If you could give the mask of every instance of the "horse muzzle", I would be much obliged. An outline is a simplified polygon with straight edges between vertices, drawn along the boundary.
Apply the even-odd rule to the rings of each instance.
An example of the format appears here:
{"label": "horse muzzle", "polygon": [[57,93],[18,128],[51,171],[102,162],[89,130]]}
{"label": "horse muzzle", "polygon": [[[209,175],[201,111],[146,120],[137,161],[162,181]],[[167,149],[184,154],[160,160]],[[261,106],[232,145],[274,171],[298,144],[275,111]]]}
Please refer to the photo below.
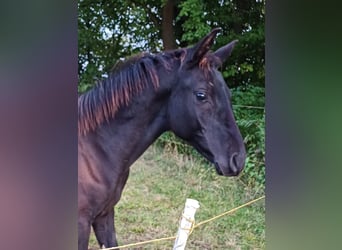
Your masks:
{"label": "horse muzzle", "polygon": [[217,161],[215,161],[215,168],[218,174],[218,175],[229,176],[237,176],[240,174],[244,167],[245,163],[245,158],[246,158],[245,154],[241,153],[240,154],[235,152],[230,157],[228,161],[228,165],[227,163],[225,164],[221,162]]}

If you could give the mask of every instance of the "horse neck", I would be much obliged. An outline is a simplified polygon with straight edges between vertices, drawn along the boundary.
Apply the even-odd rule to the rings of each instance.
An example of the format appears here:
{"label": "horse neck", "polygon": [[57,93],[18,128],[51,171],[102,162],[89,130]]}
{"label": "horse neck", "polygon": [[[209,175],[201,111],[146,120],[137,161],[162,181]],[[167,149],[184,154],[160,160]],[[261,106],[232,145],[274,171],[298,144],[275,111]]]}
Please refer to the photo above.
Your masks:
{"label": "horse neck", "polygon": [[89,136],[96,141],[96,145],[101,147],[103,151],[109,157],[112,162],[115,162],[117,168],[125,169],[133,163],[159,136],[168,129],[167,116],[168,93],[170,90],[171,79],[164,79],[160,81],[160,85],[157,90],[153,90],[151,86],[143,91],[140,96],[136,96],[129,106],[122,108],[110,122],[100,127]]}

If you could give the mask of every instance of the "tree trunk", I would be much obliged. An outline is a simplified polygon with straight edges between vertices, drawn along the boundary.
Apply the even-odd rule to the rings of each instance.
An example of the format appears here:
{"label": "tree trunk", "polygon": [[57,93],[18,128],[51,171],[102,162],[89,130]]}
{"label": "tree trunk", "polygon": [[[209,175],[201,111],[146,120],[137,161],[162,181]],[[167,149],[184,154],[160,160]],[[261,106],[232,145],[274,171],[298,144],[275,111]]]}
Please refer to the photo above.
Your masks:
{"label": "tree trunk", "polygon": [[174,14],[174,7],[175,3],[174,0],[167,0],[167,1],[162,10],[162,34],[163,46],[165,50],[169,50],[176,49],[177,47],[175,39],[174,29],[173,22],[175,17]]}

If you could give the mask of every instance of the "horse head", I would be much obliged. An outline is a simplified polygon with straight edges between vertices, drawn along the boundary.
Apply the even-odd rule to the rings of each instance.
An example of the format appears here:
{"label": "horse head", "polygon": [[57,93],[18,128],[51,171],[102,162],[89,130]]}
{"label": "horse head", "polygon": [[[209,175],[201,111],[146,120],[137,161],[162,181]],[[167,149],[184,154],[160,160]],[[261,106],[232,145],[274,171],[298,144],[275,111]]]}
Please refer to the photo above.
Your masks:
{"label": "horse head", "polygon": [[216,170],[219,175],[230,176],[236,176],[241,172],[245,164],[246,152],[243,140],[235,120],[232,109],[231,100],[231,93],[221,74],[218,70],[219,66],[228,59],[237,41],[233,41],[213,52],[209,52],[216,36],[220,29],[214,29],[200,41],[192,47],[183,50],[183,58],[177,73],[177,79],[172,90],[171,96],[168,107],[168,117],[171,130],[178,136],[186,141],[195,148],[198,152],[215,165]]}

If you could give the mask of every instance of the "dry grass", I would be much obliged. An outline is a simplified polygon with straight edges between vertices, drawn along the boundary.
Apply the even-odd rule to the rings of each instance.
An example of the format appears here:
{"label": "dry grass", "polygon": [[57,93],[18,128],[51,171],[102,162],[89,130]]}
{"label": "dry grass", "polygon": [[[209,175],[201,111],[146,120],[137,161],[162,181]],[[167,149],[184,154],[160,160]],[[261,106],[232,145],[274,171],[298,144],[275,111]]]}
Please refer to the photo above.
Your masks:
{"label": "dry grass", "polygon": [[[116,208],[116,224],[118,241],[120,245],[169,236],[174,236],[177,231],[179,218],[182,212],[186,198],[192,198],[199,201],[201,207],[197,210],[196,217],[197,223],[229,210],[262,195],[261,191],[247,187],[236,178],[219,177],[213,169],[200,163],[193,159],[175,154],[162,152],[159,148],[152,146],[131,168],[131,173],[121,199]],[[264,199],[257,203],[195,229],[188,241],[187,249],[265,249],[265,208]],[[133,249],[172,249],[173,240],[160,243],[156,243]],[[93,234],[89,245],[95,249],[97,245]]]}

